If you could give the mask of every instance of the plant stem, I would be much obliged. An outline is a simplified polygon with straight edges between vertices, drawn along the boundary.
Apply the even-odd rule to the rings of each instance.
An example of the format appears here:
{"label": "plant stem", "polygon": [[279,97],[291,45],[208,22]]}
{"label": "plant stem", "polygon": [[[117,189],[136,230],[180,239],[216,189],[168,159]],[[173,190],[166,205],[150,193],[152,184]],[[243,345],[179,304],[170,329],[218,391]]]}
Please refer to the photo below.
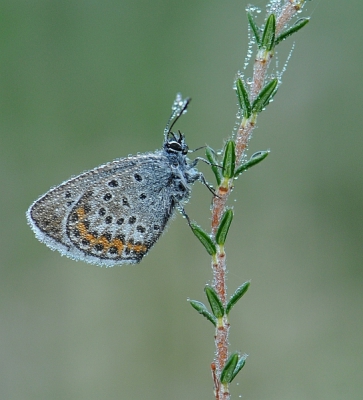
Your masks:
{"label": "plant stem", "polygon": [[[220,376],[228,357],[228,339],[230,326],[227,315],[224,315],[220,322],[217,324],[215,334],[215,357],[211,367],[214,384],[215,400],[230,400],[229,385],[220,383]],[[267,70],[274,53],[273,51],[267,51],[264,49],[259,49],[254,62],[252,83],[249,94],[250,101],[253,101],[264,86],[267,75]],[[217,255],[212,259],[213,282],[213,286],[222,302],[225,308],[227,300],[226,275],[226,255],[223,247],[217,246]],[[222,183],[217,190],[217,196],[213,197],[212,210],[212,221],[211,230],[214,237],[218,227],[222,216],[225,211],[228,198],[233,188],[233,178],[231,178],[226,185]],[[235,144],[236,168],[245,157],[246,150],[254,128],[256,120],[256,115],[253,115],[248,119],[243,118],[236,135]],[[280,33],[291,19],[303,6],[304,0],[287,0],[276,17],[276,34]]]}
{"label": "plant stem", "polygon": [[296,13],[300,10],[301,10],[305,2],[305,0],[287,0],[284,5],[280,13],[277,17],[276,22],[276,35],[280,34],[280,33],[287,24]]}

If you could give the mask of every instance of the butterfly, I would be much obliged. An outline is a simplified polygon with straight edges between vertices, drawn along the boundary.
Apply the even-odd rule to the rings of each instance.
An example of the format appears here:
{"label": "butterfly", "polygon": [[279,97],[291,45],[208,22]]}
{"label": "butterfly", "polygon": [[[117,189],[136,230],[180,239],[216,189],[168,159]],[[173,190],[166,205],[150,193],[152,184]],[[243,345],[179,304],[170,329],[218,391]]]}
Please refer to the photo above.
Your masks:
{"label": "butterfly", "polygon": [[164,139],[162,148],[153,152],[117,159],[76,176],[52,188],[33,203],[26,213],[28,223],[38,239],[49,247],[72,259],[102,266],[110,267],[127,263],[139,263],[159,238],[165,229],[168,222],[177,209],[189,220],[182,205],[190,199],[192,183],[199,180],[208,186],[202,173],[197,170],[196,166],[200,158],[190,161],[187,156],[189,151],[184,135],[179,131],[175,134],[171,130],[175,123],[182,114],[186,112],[190,99],[177,95],[172,107],[172,112],[164,131]]}

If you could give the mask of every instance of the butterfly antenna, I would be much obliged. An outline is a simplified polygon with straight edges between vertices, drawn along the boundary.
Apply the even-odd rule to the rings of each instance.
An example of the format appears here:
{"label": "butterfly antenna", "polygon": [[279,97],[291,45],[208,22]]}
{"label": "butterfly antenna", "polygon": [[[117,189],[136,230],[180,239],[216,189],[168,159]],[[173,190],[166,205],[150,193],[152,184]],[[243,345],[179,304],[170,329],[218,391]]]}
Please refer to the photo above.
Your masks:
{"label": "butterfly antenna", "polygon": [[187,98],[183,100],[181,94],[178,93],[172,107],[173,112],[172,113],[168,121],[164,130],[164,140],[167,141],[168,136],[171,131],[171,130],[181,115],[186,112],[188,106],[191,100],[191,98]]}

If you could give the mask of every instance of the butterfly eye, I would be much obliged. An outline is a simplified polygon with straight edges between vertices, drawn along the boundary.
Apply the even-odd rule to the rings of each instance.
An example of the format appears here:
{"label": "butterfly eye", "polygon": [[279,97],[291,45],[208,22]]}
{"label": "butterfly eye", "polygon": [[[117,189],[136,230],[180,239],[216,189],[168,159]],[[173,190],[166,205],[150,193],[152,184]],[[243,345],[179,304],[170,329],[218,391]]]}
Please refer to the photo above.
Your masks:
{"label": "butterfly eye", "polygon": [[167,143],[167,147],[173,151],[177,152],[181,152],[183,150],[181,144],[177,142],[173,141]]}

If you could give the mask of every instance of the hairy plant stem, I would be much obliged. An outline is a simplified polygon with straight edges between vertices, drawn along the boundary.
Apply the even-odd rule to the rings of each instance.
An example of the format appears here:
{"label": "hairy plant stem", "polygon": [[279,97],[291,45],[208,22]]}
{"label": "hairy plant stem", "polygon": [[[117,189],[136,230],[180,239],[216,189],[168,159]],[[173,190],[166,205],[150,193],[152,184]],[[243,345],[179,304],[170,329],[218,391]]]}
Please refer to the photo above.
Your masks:
{"label": "hairy plant stem", "polygon": [[[211,365],[211,369],[214,383],[215,400],[230,400],[229,385],[220,383],[220,376],[228,357],[228,340],[230,325],[228,320],[228,316],[224,315],[217,325],[215,333],[215,358]],[[255,99],[265,83],[268,68],[274,52],[263,49],[259,49],[254,62],[252,83],[249,95],[251,102]],[[217,246],[217,254],[212,260],[213,282],[213,286],[222,302],[225,308],[227,301],[226,274],[226,255],[224,247]],[[211,231],[214,236],[221,221],[221,218],[226,209],[227,200],[233,188],[233,178],[226,182],[222,182],[217,191],[217,196],[213,197],[212,210],[212,218]],[[245,158],[245,154],[256,122],[257,115],[253,115],[248,119],[243,118],[236,135],[235,144],[236,167],[240,165],[241,161]],[[280,12],[276,17],[276,35],[280,33],[291,19],[302,7],[305,1],[303,0],[286,0]]]}
{"label": "hairy plant stem", "polygon": [[270,62],[273,56],[273,51],[267,51],[261,48],[257,53],[254,64],[253,75],[253,84],[250,91],[250,101],[253,101],[261,90],[262,89]]}
{"label": "hairy plant stem", "polygon": [[276,35],[280,34],[283,29],[295,14],[301,10],[306,0],[288,0],[284,5],[280,13],[277,17],[276,22]]}

